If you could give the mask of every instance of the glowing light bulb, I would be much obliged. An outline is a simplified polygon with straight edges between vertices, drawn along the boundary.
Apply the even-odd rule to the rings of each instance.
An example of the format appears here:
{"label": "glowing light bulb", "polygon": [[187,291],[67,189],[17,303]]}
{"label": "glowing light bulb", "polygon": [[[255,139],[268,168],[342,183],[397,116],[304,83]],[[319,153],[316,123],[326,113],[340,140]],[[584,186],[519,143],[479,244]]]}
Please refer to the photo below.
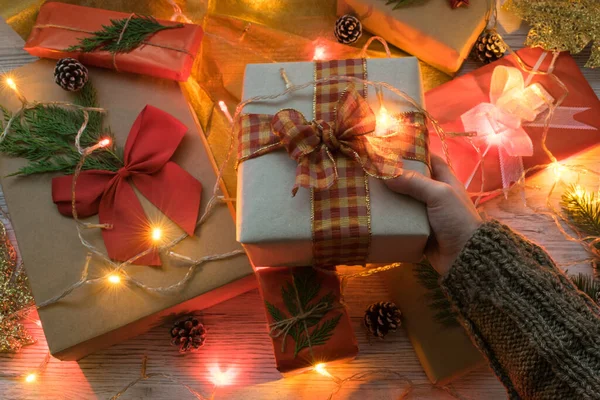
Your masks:
{"label": "glowing light bulb", "polygon": [[111,143],[111,139],[107,138],[100,140],[98,144],[99,144],[99,146],[104,148],[105,147],[109,146]]}
{"label": "glowing light bulb", "polygon": [[399,121],[391,114],[389,112],[384,105],[382,105],[377,115],[376,120],[376,126],[375,135],[384,135],[388,133],[394,133],[390,131],[392,131],[395,129]]}
{"label": "glowing light bulb", "polygon": [[221,100],[218,103],[221,110],[225,115],[230,123],[233,123],[233,119],[225,102]]}
{"label": "glowing light bulb", "polygon": [[37,378],[37,374],[35,373],[29,373],[25,378],[25,382],[30,383],[31,383],[35,382]]}
{"label": "glowing light bulb", "polygon": [[120,283],[121,281],[121,277],[117,274],[110,274],[107,279],[110,283],[115,285]]}
{"label": "glowing light bulb", "polygon": [[219,367],[217,366],[209,368],[211,380],[215,386],[227,386],[232,384],[234,376],[235,375],[231,369],[225,371],[221,371]]}
{"label": "glowing light bulb", "polygon": [[15,81],[11,78],[7,78],[6,81],[6,85],[10,88],[15,91],[17,91],[17,87]]}
{"label": "glowing light bulb", "polygon": [[567,169],[559,163],[558,162],[554,162],[547,168],[549,168],[553,171],[556,183],[557,182],[560,180],[562,173]]}
{"label": "glowing light bulb", "polygon": [[331,375],[326,369],[326,364],[322,363],[319,363],[314,366],[314,370],[320,374],[324,376],[331,377]]}
{"label": "glowing light bulb", "polygon": [[162,229],[158,227],[154,227],[152,230],[151,236],[153,241],[155,242],[159,242],[162,239],[163,235]]}
{"label": "glowing light bulb", "polygon": [[326,48],[323,46],[319,46],[321,45],[317,46],[316,45],[314,52],[313,60],[324,60],[326,55]]}
{"label": "glowing light bulb", "polygon": [[579,185],[577,185],[575,189],[575,195],[579,198],[583,198],[585,195],[585,190]]}

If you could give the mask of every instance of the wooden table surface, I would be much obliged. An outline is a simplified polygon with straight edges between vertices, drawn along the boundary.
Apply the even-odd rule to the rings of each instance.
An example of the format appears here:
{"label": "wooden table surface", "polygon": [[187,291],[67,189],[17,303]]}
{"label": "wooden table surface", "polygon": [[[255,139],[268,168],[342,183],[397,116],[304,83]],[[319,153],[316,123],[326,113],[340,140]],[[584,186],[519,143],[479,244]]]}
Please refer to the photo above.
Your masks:
{"label": "wooden table surface", "polygon": [[[218,368],[232,372],[233,384],[215,391],[215,399],[327,399],[335,384],[329,379],[313,372],[284,380],[276,370],[262,304],[258,292],[255,290],[201,312],[202,319],[209,330],[208,343],[199,353],[181,356],[169,344],[169,325],[159,326],[145,334],[89,356],[78,362],[62,362],[52,359],[43,375],[33,384],[12,380],[0,380],[0,399],[108,399],[140,374],[140,367],[143,356],[148,356],[148,373],[168,374],[206,395],[212,393],[211,370]],[[355,361],[329,369],[330,373],[342,378],[373,368],[389,368],[407,377],[420,386],[408,397],[443,399],[447,396],[431,389],[410,343],[402,330],[388,336],[385,341],[372,340],[365,334],[361,323],[364,309],[371,303],[389,298],[379,276],[351,280],[346,296],[353,325],[357,335],[360,351]],[[526,206],[517,193],[506,199],[498,198],[485,204],[482,208],[489,215],[502,221],[545,247],[558,263],[565,264],[587,258],[585,251],[576,243],[567,241],[548,218],[535,212],[545,207],[547,193],[554,179],[547,171],[527,181]],[[464,398],[493,400],[507,398],[504,389],[487,368],[482,368],[452,383],[452,388]],[[397,399],[403,389],[402,384],[387,375],[380,379],[350,383],[336,395],[335,399]],[[16,355],[0,354],[0,370],[26,373],[35,368],[48,351],[41,328],[33,323],[26,323],[38,342]],[[137,385],[124,394],[123,399],[194,399],[186,389],[158,376]],[[4,22],[0,21],[0,71],[6,71],[34,60],[22,50],[23,41]],[[600,147],[568,160],[596,170],[600,169]],[[521,47],[527,30],[523,27],[504,37],[513,48]],[[600,91],[600,70],[583,69],[598,95]],[[568,266],[570,272],[592,272],[589,262]],[[460,74],[467,73],[478,66],[468,60]],[[588,177],[582,181],[596,188],[599,182]],[[575,56],[580,67],[585,61],[587,53]],[[0,190],[0,207],[6,206]]]}

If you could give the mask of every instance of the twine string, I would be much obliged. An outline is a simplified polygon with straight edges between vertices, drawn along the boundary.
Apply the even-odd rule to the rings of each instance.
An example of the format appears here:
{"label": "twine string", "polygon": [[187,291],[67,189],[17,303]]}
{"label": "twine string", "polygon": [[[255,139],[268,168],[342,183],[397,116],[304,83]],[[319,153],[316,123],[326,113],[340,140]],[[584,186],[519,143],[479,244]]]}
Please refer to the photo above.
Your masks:
{"label": "twine string", "polygon": [[326,313],[330,311],[332,307],[327,303],[320,303],[312,307],[308,310],[304,312],[295,279],[292,275],[292,286],[295,293],[297,305],[299,310],[298,314],[287,319],[275,322],[271,324],[270,336],[274,338],[278,338],[282,336],[282,343],[281,352],[285,353],[286,338],[290,330],[298,323],[302,322],[308,343],[308,347],[312,358],[315,359],[311,340],[306,320],[310,317],[322,319]]}

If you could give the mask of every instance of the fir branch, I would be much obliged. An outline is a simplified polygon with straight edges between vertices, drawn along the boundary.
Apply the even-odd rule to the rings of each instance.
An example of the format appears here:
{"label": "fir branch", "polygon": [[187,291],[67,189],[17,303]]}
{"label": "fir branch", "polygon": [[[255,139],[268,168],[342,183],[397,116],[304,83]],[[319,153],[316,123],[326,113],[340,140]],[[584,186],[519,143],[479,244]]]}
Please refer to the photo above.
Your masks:
{"label": "fir branch", "polygon": [[439,284],[439,280],[440,276],[437,271],[433,268],[429,262],[422,262],[417,265],[414,272],[416,277],[419,282],[427,291],[426,297],[427,299],[427,305],[435,312],[434,319],[439,323],[445,327],[456,327],[460,325],[457,319],[457,315],[452,308],[450,301],[446,297]]}
{"label": "fir branch", "polygon": [[180,28],[185,25],[181,23],[172,25],[163,25],[154,18],[150,16],[144,16],[136,15],[131,18],[125,18],[117,20],[111,20],[111,25],[103,25],[101,29],[93,33],[91,37],[80,39],[78,44],[69,47],[64,51],[71,52],[92,52],[97,50],[110,52],[111,54],[124,53],[130,52],[144,43],[153,35],[163,30]]}
{"label": "fir branch", "polygon": [[330,339],[342,316],[342,314],[338,314],[332,318],[325,321],[319,326],[313,330],[310,334],[310,342],[305,334],[301,336],[300,340],[296,342],[294,354],[294,359],[300,351],[311,346],[323,345]]}
{"label": "fir branch", "polygon": [[593,300],[600,305],[600,280],[596,279],[590,275],[580,273],[577,275],[570,276],[570,278],[578,289],[586,294]]}
{"label": "fir branch", "polygon": [[[24,111],[21,117],[14,120],[9,133],[0,145],[0,152],[11,157],[25,158],[29,164],[8,176],[20,175],[24,176],[43,173],[56,172],[67,174],[73,173],[81,157],[75,146],[75,138],[84,121],[83,111],[52,105],[37,104],[34,108]],[[96,169],[116,171],[123,166],[122,157],[122,149],[113,146],[112,148],[100,149],[87,157],[83,166],[83,170]],[[81,138],[81,146],[86,147],[96,144],[101,138],[108,137],[114,144],[114,136],[111,131],[103,129],[103,114],[96,112],[88,112],[89,122]],[[96,90],[89,82],[77,95],[75,103],[85,107],[98,107]],[[2,107],[5,123],[11,118],[12,114]]]}
{"label": "fir branch", "polygon": [[265,300],[265,304],[268,311],[270,315],[273,319],[275,322],[279,322],[286,319],[286,318],[282,311],[281,311],[274,305]]}
{"label": "fir branch", "polygon": [[561,206],[563,210],[575,226],[584,233],[591,236],[600,236],[600,200],[597,194],[592,192],[588,192],[576,185],[571,185],[562,196],[561,201]]}

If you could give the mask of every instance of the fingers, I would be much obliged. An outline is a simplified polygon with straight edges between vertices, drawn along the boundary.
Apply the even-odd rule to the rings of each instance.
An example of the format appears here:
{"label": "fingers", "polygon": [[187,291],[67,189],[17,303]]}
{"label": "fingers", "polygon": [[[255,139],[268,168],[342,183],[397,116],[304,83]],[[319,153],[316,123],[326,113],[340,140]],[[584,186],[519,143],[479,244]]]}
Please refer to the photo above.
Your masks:
{"label": "fingers", "polygon": [[469,203],[472,203],[464,186],[456,176],[451,169],[444,159],[436,155],[431,155],[431,164],[433,172],[433,179],[446,183],[452,187],[455,191],[461,198]]}
{"label": "fingers", "polygon": [[452,187],[446,183],[430,179],[415,171],[405,170],[402,175],[396,178],[383,181],[390,189],[398,193],[407,195],[416,199],[424,203],[429,207],[435,207],[441,204],[453,191]]}

